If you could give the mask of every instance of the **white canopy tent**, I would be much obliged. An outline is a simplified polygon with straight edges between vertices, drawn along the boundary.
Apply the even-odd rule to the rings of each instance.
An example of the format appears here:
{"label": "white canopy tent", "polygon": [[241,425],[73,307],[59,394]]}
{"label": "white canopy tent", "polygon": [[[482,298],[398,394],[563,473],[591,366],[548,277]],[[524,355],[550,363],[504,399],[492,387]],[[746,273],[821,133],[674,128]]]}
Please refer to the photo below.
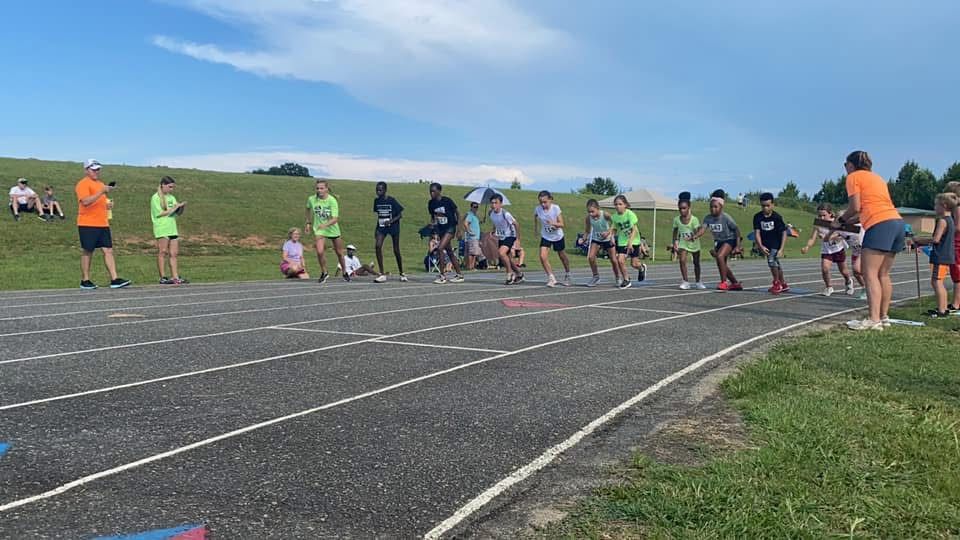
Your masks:
{"label": "white canopy tent", "polygon": [[[658,192],[646,189],[639,189],[622,194],[627,198],[630,208],[634,210],[644,210],[648,209],[653,210],[653,226],[651,252],[651,259],[655,261],[656,253],[656,214],[657,210],[676,210],[677,206],[677,202],[669,198]],[[609,197],[599,201],[601,208],[614,208],[614,197]]]}

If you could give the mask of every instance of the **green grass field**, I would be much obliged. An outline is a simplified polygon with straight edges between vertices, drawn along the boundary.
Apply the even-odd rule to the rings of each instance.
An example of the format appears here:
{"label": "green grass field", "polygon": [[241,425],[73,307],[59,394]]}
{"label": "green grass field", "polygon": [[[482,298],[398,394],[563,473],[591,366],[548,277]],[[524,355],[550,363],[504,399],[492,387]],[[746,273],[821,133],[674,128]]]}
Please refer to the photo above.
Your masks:
{"label": "green grass field", "polygon": [[542,538],[960,538],[960,364],[957,360],[960,319],[930,320],[916,307],[893,310],[891,317],[925,321],[927,328],[893,327],[868,337],[839,328],[785,342],[723,384],[724,395],[742,412],[749,438],[738,451],[717,453],[705,448],[706,465],[666,465],[639,454],[620,474],[621,482],[599,490],[565,520],[537,533]]}
{"label": "green grass field", "polygon": [[[120,274],[141,284],[156,282],[155,251],[149,216],[149,199],[164,174],[177,179],[176,198],[188,202],[187,212],[179,219],[182,273],[194,281],[278,279],[279,250],[289,227],[303,227],[305,199],[313,192],[313,179],[178,169],[105,165],[102,180],[118,182],[119,187],[112,195],[115,204],[112,227]],[[84,175],[80,163],[0,158],[0,176],[8,190],[20,176],[28,178],[33,189],[39,193],[45,183],[53,185],[68,217],[65,222],[44,223],[29,215],[16,224],[8,212],[0,220],[5,248],[0,256],[0,289],[74,287],[79,280],[79,250],[75,225],[76,205],[72,186]],[[373,260],[374,185],[371,181],[332,180],[332,191],[340,201],[343,239],[357,245],[362,262]],[[426,245],[415,232],[427,222],[428,185],[415,183],[391,183],[389,192],[405,206],[401,247],[407,271],[421,269]],[[531,269],[539,266],[534,249],[540,240],[532,219],[537,192],[511,190],[506,193],[513,203],[510,209],[520,223]],[[564,210],[571,240],[582,228],[586,196],[559,193],[554,196]],[[669,244],[674,211],[657,211],[657,261],[669,260],[664,248]],[[808,231],[813,216],[798,210],[780,209],[786,220]],[[746,229],[758,207],[742,211],[731,205],[729,213]],[[649,239],[652,229],[652,211],[639,211],[641,231]],[[470,188],[449,185],[444,193],[459,202]],[[105,275],[99,256],[95,259],[95,281],[104,281]],[[800,242],[791,241],[786,256],[799,257]],[[385,258],[388,273],[397,271],[389,248]],[[694,213],[701,217],[707,212],[706,203],[694,203]],[[585,257],[572,256],[574,266],[586,266]],[[312,271],[317,266],[307,241]]]}

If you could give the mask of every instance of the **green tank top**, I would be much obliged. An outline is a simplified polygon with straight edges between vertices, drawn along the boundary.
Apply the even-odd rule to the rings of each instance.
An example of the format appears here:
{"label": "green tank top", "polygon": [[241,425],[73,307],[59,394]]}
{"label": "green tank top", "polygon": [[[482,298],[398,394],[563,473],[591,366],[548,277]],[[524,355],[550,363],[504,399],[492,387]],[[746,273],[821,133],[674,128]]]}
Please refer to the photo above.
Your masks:
{"label": "green tank top", "polygon": [[603,233],[607,232],[610,228],[610,224],[606,219],[603,213],[601,213],[598,218],[589,217],[591,229],[591,240],[604,241]]}

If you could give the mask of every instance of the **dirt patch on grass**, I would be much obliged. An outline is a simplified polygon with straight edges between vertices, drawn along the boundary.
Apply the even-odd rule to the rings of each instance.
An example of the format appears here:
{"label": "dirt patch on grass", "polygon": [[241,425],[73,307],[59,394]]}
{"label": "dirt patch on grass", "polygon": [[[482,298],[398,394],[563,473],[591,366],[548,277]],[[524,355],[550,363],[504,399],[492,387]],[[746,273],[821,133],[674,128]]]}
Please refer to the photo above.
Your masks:
{"label": "dirt patch on grass", "polygon": [[[234,247],[254,249],[279,249],[281,242],[258,235],[251,235],[243,237],[230,237],[219,234],[192,234],[182,239],[181,245],[197,248],[210,247]],[[155,239],[151,237],[145,237],[124,234],[117,242],[121,247],[136,250],[155,249]]]}

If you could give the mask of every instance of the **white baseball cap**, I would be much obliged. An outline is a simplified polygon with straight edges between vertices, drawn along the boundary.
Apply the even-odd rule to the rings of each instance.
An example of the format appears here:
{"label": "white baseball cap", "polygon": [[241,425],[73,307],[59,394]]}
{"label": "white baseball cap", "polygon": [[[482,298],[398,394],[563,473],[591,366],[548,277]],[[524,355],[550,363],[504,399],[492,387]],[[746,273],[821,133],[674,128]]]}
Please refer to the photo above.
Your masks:
{"label": "white baseball cap", "polygon": [[87,159],[84,163],[84,169],[90,169],[97,170],[101,169],[101,165],[99,161],[92,159]]}
{"label": "white baseball cap", "polygon": [[357,249],[354,245],[350,244],[346,246],[347,251],[348,250],[351,250],[356,251]]}

